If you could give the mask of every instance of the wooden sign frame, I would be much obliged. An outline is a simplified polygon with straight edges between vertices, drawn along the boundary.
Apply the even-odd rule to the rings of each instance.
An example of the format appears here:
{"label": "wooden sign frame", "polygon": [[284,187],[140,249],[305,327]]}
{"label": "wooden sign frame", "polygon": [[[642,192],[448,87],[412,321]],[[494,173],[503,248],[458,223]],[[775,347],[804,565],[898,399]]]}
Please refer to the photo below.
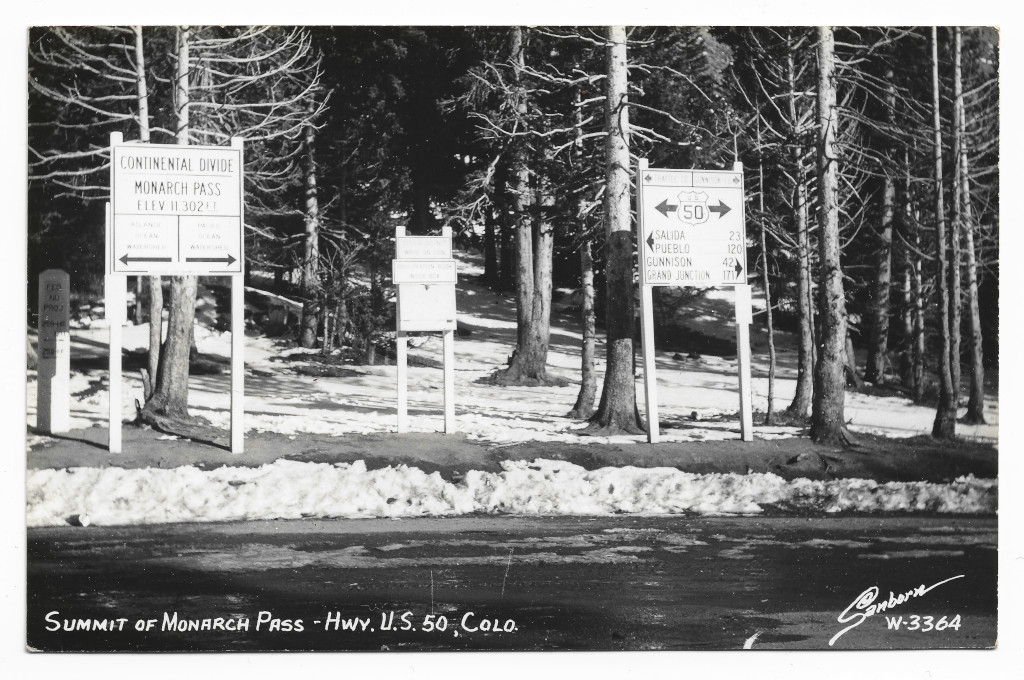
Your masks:
{"label": "wooden sign frame", "polygon": [[[410,283],[408,284],[396,283],[396,350],[397,380],[397,432],[403,433],[408,431],[408,333],[420,331],[441,331],[443,335],[444,415],[444,433],[449,434],[456,432],[454,404],[454,334],[457,322],[453,314],[451,318],[439,318],[433,321],[425,320],[419,324],[403,323],[402,305],[403,287],[408,286],[435,285],[445,291],[450,290],[453,301],[455,294],[455,281],[446,280],[433,284]],[[405,227],[399,225],[396,229],[396,258],[393,262],[393,274],[398,270],[397,261],[451,263],[451,267],[454,272],[454,260],[440,259],[418,259],[398,260],[398,244],[409,239],[427,238],[436,240],[440,237],[410,237],[405,235]],[[442,237],[451,241],[452,233],[450,227],[442,227]]]}
{"label": "wooden sign frame", "polygon": [[[750,285],[745,282],[748,272],[744,270],[741,281],[734,284],[722,283],[717,285],[733,285],[736,292],[735,306],[741,438],[745,442],[753,441],[749,324],[752,322]],[[641,324],[644,374],[644,391],[648,424],[648,443],[660,443],[659,416],[656,375],[656,355],[654,337],[653,304],[652,286],[665,284],[649,283],[642,254],[640,260],[640,290]],[[647,158],[638,161],[636,207],[639,240],[647,231],[644,224],[643,185],[641,175],[649,169]],[[745,249],[745,202],[741,196],[740,205],[733,208],[741,211],[741,223],[743,227],[743,243]],[[736,162],[732,172],[743,173],[742,163]],[[703,172],[697,170],[683,172]],[[642,252],[643,242],[640,246]]]}
{"label": "wooden sign frame", "polygon": [[[105,245],[105,308],[109,326],[109,375],[108,450],[112,453],[122,453],[122,429],[121,410],[123,326],[127,323],[126,304],[127,276],[132,275],[166,275],[166,271],[142,272],[115,272],[113,244],[112,200],[106,204]],[[179,272],[175,274],[229,276],[231,283],[230,314],[231,322],[230,433],[230,449],[233,454],[244,453],[244,197],[240,197],[239,223],[243,226],[239,245],[238,272]],[[240,168],[244,168],[244,139],[232,137],[230,148],[237,150]],[[111,160],[114,147],[123,144],[123,134],[116,132],[110,134]],[[113,189],[114,173],[112,161],[110,182]],[[240,169],[240,184],[244,183],[244,171]]]}

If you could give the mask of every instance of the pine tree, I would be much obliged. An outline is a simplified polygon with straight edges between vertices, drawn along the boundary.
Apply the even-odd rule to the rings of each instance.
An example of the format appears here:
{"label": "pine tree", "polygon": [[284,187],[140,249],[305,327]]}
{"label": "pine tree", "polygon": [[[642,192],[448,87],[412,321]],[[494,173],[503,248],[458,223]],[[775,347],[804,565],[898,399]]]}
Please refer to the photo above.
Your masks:
{"label": "pine tree", "polygon": [[817,147],[818,181],[818,217],[819,231],[818,244],[820,264],[818,305],[821,322],[820,349],[815,369],[810,435],[818,442],[850,443],[850,437],[845,428],[844,411],[847,323],[843,275],[840,259],[838,186],[838,158],[835,146],[838,123],[835,71],[835,41],[832,27],[819,27],[818,32],[818,85],[817,89],[818,141]]}
{"label": "pine tree", "polygon": [[607,42],[605,118],[606,132],[606,180],[604,196],[606,283],[607,364],[599,407],[586,431],[590,433],[643,432],[637,407],[634,377],[634,307],[633,242],[630,212],[630,181],[628,85],[626,31],[621,25],[608,28]]}

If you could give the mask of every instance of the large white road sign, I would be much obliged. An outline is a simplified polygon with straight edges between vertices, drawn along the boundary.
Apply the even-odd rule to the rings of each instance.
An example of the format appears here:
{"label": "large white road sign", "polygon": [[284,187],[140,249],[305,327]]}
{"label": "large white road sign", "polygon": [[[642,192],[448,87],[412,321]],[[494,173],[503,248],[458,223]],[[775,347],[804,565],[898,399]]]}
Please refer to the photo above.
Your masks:
{"label": "large white road sign", "polygon": [[643,284],[675,286],[720,286],[746,283],[746,245],[743,179],[741,172],[727,171],[648,169],[638,174],[640,240],[638,244]]}
{"label": "large white road sign", "polygon": [[118,144],[111,147],[112,231],[109,254],[113,272],[128,274],[232,274],[242,272],[243,248],[242,148],[143,144]]}

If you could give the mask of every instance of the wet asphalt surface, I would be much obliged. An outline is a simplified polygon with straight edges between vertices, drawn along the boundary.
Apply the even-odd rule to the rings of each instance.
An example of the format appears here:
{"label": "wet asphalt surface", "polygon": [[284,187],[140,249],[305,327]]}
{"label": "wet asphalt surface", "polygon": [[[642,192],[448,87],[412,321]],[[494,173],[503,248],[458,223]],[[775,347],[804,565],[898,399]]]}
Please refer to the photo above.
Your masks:
{"label": "wet asphalt surface", "polygon": [[[741,649],[803,649],[991,647],[996,641],[996,518],[948,517],[547,517],[472,517],[392,520],[308,520],[113,527],[57,527],[28,531],[27,645],[49,651],[512,650],[578,650]],[[867,605],[942,583],[885,611],[866,617]],[[860,596],[874,585],[880,591],[876,599]],[[833,645],[828,641],[855,622]]]}

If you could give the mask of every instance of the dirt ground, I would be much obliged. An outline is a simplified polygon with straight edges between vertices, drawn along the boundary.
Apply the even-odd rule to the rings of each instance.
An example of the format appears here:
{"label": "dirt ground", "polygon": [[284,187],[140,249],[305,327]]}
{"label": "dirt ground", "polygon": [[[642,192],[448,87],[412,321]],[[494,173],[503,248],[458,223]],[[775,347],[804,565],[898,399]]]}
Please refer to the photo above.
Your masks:
{"label": "dirt ground", "polygon": [[469,440],[465,436],[421,433],[331,436],[248,433],[243,455],[229,452],[227,432],[208,441],[176,440],[149,428],[126,426],[123,431],[123,454],[111,454],[106,450],[107,430],[101,427],[74,430],[30,449],[27,456],[28,469],[81,467],[168,468],[190,465],[207,470],[223,466],[259,466],[279,459],[331,463],[364,460],[369,469],[400,465],[415,466],[429,473],[436,471],[450,481],[456,481],[469,470],[500,471],[502,460],[561,459],[591,470],[609,466],[672,467],[692,473],[726,473],[771,472],[787,479],[865,478],[880,481],[920,481],[947,482],[970,473],[979,478],[998,477],[998,449],[988,444],[963,441],[941,443],[925,436],[902,439],[857,435],[858,447],[846,449],[815,444],[805,437],[766,440],[647,443],[628,444],[531,442],[503,446]]}

